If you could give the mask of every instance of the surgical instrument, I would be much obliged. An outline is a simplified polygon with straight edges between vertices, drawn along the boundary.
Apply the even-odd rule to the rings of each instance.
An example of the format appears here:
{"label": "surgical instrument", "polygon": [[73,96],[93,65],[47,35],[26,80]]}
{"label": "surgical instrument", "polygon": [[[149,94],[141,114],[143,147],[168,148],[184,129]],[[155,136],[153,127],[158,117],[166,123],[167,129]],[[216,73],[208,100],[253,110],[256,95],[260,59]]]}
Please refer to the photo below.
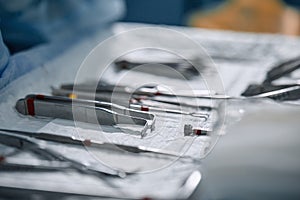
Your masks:
{"label": "surgical instrument", "polygon": [[[96,199],[100,198],[111,199],[127,199],[125,200],[156,199],[167,200],[172,199],[185,200],[190,198],[197,188],[200,183],[202,178],[201,174],[198,170],[194,170],[184,179],[182,184],[179,184],[178,192],[172,197],[168,196],[167,198],[160,195],[158,197],[155,193],[151,194],[154,196],[144,197],[140,195],[127,192],[125,193],[116,191],[112,192],[107,192],[103,190],[99,189],[95,189],[91,191],[86,189],[80,190],[69,189],[64,187],[58,187],[52,188],[46,187],[42,184],[38,184],[33,187],[29,184],[8,184],[5,182],[0,181],[0,188],[1,194],[9,193],[10,198],[12,194],[17,195],[20,193],[22,194],[17,197],[20,197],[26,193],[26,197],[31,196],[33,200],[37,196],[43,199],[42,197],[46,196],[51,199],[77,199],[76,197],[80,198],[89,199]],[[16,199],[21,199],[19,198],[13,198]]]}
{"label": "surgical instrument", "polygon": [[[0,132],[0,143],[4,144],[5,145],[24,150],[29,151],[36,154],[45,159],[51,161],[59,161],[61,162],[69,165],[69,169],[72,169],[77,171],[83,174],[96,175],[102,177],[105,175],[121,177],[125,177],[126,173],[122,171],[115,171],[110,173],[98,170],[99,169],[90,168],[92,167],[83,164],[72,159],[70,159],[55,151],[46,147],[47,146],[43,145],[37,140],[33,138],[26,136],[2,130]],[[53,165],[50,169],[54,169]],[[61,166],[59,166],[58,169],[61,169]],[[66,166],[63,167],[66,168]]]}
{"label": "surgical instrument", "polygon": [[117,71],[126,70],[130,70],[161,76],[172,78],[188,79],[189,80],[199,75],[199,71],[195,68],[191,61],[198,64],[201,64],[202,68],[204,68],[203,62],[196,56],[192,57],[190,55],[188,59],[180,58],[170,53],[165,52],[157,50],[145,50],[141,52],[133,52],[121,57],[114,62],[116,72]]}
{"label": "surgical instrument", "polygon": [[[155,75],[168,77],[171,78],[184,78],[188,80],[190,80],[199,75],[199,72],[189,63],[183,60],[178,62],[153,63],[131,62],[133,61],[125,60],[119,60],[115,62],[115,66],[116,71],[127,70],[133,70],[135,71],[147,73]],[[174,73],[170,73],[170,70],[166,70],[160,69],[163,67],[161,66],[165,66],[175,70],[172,72]]]}
{"label": "surgical instrument", "polygon": [[[161,107],[158,108],[161,108],[164,104],[164,106],[171,105],[175,106],[191,108],[196,109],[200,109],[204,111],[209,111],[217,109],[217,106],[211,105],[203,105],[199,103],[197,103],[186,101],[182,102],[181,100],[180,103],[177,99],[170,97],[172,98],[164,97],[166,98],[162,98],[158,96],[159,97],[140,98],[142,97],[137,98],[133,98],[133,100],[136,100],[137,104],[145,106],[153,106],[151,103],[151,101],[160,103]],[[210,102],[207,103],[210,104]]]}
{"label": "surgical instrument", "polygon": [[197,98],[197,97],[201,98],[203,96],[207,96],[216,94],[216,92],[211,90],[183,90],[184,89],[174,91],[174,93],[171,92],[163,86],[155,84],[144,85],[136,89],[132,87],[125,85],[116,85],[110,84],[102,81],[97,84],[88,83],[76,84],[77,85],[69,84],[64,84],[60,86],[60,89],[52,87],[52,91],[53,91],[55,96],[55,92],[60,92],[59,89],[62,91],[62,92],[66,92],[70,93],[75,92],[75,93],[79,92],[100,93],[114,93],[119,95],[122,94],[126,94],[132,96],[136,95],[141,96],[159,96],[178,97]]}
{"label": "surgical instrument", "polygon": [[[189,115],[193,117],[197,117],[202,118],[206,120],[209,116],[206,114],[198,112],[188,112],[176,109],[167,109],[155,106],[142,103],[143,99],[144,98],[131,98],[127,106],[128,106],[130,110],[134,109],[132,110],[147,112],[149,113],[154,112],[161,112],[177,114],[185,115]],[[92,99],[92,94],[88,92],[82,92],[70,93],[70,91],[64,91],[56,88],[54,94],[59,95],[67,96],[73,98],[73,99],[78,98],[88,99]],[[104,95],[96,93],[95,96],[96,100],[103,100]],[[198,106],[203,110],[211,110],[213,107],[201,105]],[[163,103],[167,103],[166,102],[166,101],[163,102],[157,99],[153,98],[151,98],[151,100]],[[124,100],[121,104],[126,104]],[[172,101],[167,102],[172,104]],[[124,109],[129,109],[124,106]],[[117,99],[118,102],[121,99]],[[144,119],[145,117],[140,116]]]}
{"label": "surgical instrument", "polygon": [[206,113],[192,112],[181,111],[183,110],[169,109],[161,108],[152,106],[140,105],[132,104],[131,103],[130,108],[139,110],[147,112],[158,112],[174,114],[187,115],[194,117],[198,117],[204,119],[206,121],[209,117],[210,116]]}
{"label": "surgical instrument", "polygon": [[[217,100],[221,100],[240,99],[240,100],[247,99],[252,99],[267,98],[272,99],[276,101],[293,100],[299,99],[300,97],[300,85],[295,85],[291,86],[285,87],[282,89],[275,90],[268,92],[262,93],[255,95],[251,95],[246,97],[240,96],[233,96],[217,94],[198,97],[196,98],[204,99]],[[173,100],[169,100],[161,99],[158,97],[151,97],[150,100],[154,101],[158,101],[164,103],[172,104],[180,106],[184,106],[201,108],[203,106],[201,105],[196,105],[198,104],[193,105],[189,103],[181,102]],[[208,106],[207,109],[211,109],[215,107],[212,107]],[[149,100],[149,97],[145,99]]]}
{"label": "surgical instrument", "polygon": [[[135,117],[118,113],[114,111],[110,110],[106,108],[95,106],[95,104],[99,102],[92,101],[78,100],[71,101],[73,100],[68,98],[62,97],[52,97],[41,95],[29,95],[23,99],[18,100],[16,104],[16,110],[22,114],[27,115],[44,117],[53,118],[58,118],[70,120],[77,120],[82,122],[93,123],[99,123],[102,125],[109,125],[128,124],[144,126],[141,132],[141,137],[145,136],[148,129],[153,129],[153,124],[149,125],[147,120],[139,117]],[[134,113],[139,116],[144,114],[131,110],[125,110],[124,112]],[[110,104],[104,106],[111,106],[122,110],[122,108],[118,108],[114,105]],[[74,117],[74,112],[77,113],[77,117]],[[96,119],[94,119],[93,115],[96,115]],[[147,117],[155,119],[150,116]]]}
{"label": "surgical instrument", "polygon": [[289,74],[294,71],[300,68],[300,57],[299,57],[292,59],[285,62],[281,63],[278,65],[270,69],[272,70],[268,71],[265,79],[263,83],[264,84],[270,83],[284,76]]}
{"label": "surgical instrument", "polygon": [[[274,81],[282,77],[287,75],[296,70],[300,67],[300,57],[293,59],[279,64],[272,68],[267,72],[265,80],[260,84],[253,84],[249,85],[247,89],[242,93],[243,96],[250,97],[248,96],[264,97],[268,95],[275,96],[272,94],[278,94],[278,95],[274,97],[280,100],[296,100],[300,98],[299,87],[298,89],[299,84],[291,84],[277,85],[273,84]],[[276,97],[280,94],[281,94],[280,97]]]}
{"label": "surgical instrument", "polygon": [[184,182],[182,186],[179,191],[180,197],[183,199],[189,199],[193,193],[194,193],[200,182],[202,177],[200,172],[197,169],[190,174],[188,176]]}
{"label": "surgical instrument", "polygon": [[[52,95],[64,96],[73,97],[71,98],[90,99],[95,98],[96,100],[103,101],[107,101],[116,103],[129,108],[131,104],[136,104],[143,105],[142,100],[148,100],[168,104],[179,106],[183,106],[197,108],[204,110],[208,110],[216,109],[216,107],[207,105],[195,105],[183,103],[179,103],[174,97],[180,97],[193,98],[193,95],[187,95],[185,91],[184,94],[179,94],[179,96],[173,95],[163,92],[159,92],[155,90],[150,91],[148,87],[144,89],[140,88],[141,92],[134,92],[133,95],[129,93],[125,96],[124,93],[117,93],[118,98],[112,99],[112,93],[106,92],[97,91],[93,93],[92,91],[86,90],[74,90],[63,87],[59,89],[55,88],[52,88]],[[205,93],[202,89],[194,98],[201,97],[200,93],[204,94]],[[208,100],[211,96],[207,97],[204,98]],[[150,106],[149,104],[144,106]]]}
{"label": "surgical instrument", "polygon": [[40,172],[59,171],[70,170],[70,165],[68,164],[55,161],[39,161],[38,163],[30,164],[17,162],[17,163],[9,161],[10,160],[5,158],[7,157],[3,157],[2,161],[0,163],[0,171],[29,171],[30,169],[30,172]]}
{"label": "surgical instrument", "polygon": [[12,133],[16,135],[25,136],[42,140],[55,142],[76,145],[83,145],[88,147],[99,148],[118,151],[126,151],[130,153],[149,153],[165,155],[165,156],[180,157],[185,158],[185,156],[172,151],[169,151],[161,149],[143,146],[133,146],[121,144],[111,143],[95,140],[77,138],[73,136],[54,135],[54,134],[39,132],[35,133],[33,132],[16,130],[4,129],[0,128],[0,135],[2,133],[1,132],[5,132]]}
{"label": "surgical instrument", "polygon": [[[149,99],[153,101],[158,101],[166,103],[172,103],[179,106],[185,106],[190,105],[185,103],[176,101],[171,101],[170,99],[174,97],[191,98],[195,98],[213,100],[217,100],[238,99],[244,99],[244,97],[236,97],[222,94],[210,93],[212,94],[192,95],[181,95],[177,96],[176,94],[160,93],[155,94],[155,93],[144,89],[147,89],[147,86],[143,86],[138,90],[145,93],[152,94],[152,95],[153,96],[149,95],[150,97],[144,99],[148,99]],[[268,98],[279,101],[288,100],[294,100],[300,98],[298,85],[292,85],[292,86],[280,89],[275,91],[267,92],[263,94],[257,95],[253,95],[247,97],[249,98]],[[211,109],[214,107],[207,106],[209,107],[204,107],[203,108]],[[196,105],[196,107],[201,108],[202,106],[203,105]],[[163,98],[167,99],[168,97],[168,101],[164,101]],[[155,87],[156,86],[149,86],[149,88]],[[144,98],[134,98],[137,99],[142,99]],[[162,96],[166,96],[162,98],[161,99]]]}
{"label": "surgical instrument", "polygon": [[[200,109],[209,111],[216,108],[216,106],[210,105],[202,105],[199,103],[187,101],[182,100],[185,99],[192,98],[192,96],[183,95],[178,97],[183,97],[178,100],[176,95],[169,94],[168,92],[158,92],[157,86],[153,86],[144,86],[134,91],[132,97],[131,95],[130,102],[134,104],[129,104],[131,108],[135,108],[145,106],[151,107],[150,106],[154,107],[156,106],[149,105],[149,101],[159,102],[161,103],[173,105],[183,107],[187,107]],[[199,99],[216,100],[221,100],[240,99],[242,100],[247,98],[251,99],[262,98],[269,98],[277,101],[292,100],[299,99],[300,96],[298,86],[291,86],[289,87],[284,87],[278,90],[274,91],[266,92],[262,94],[256,94],[240,96],[232,96],[217,94],[197,95],[193,98]],[[96,98],[100,97],[101,99],[101,94],[96,93]],[[85,94],[88,95],[90,94]]]}
{"label": "surgical instrument", "polygon": [[294,86],[298,86],[296,84],[288,85],[282,85],[264,84],[250,84],[247,88],[241,95],[246,97],[251,96],[258,95],[262,93],[270,92],[286,88]]}
{"label": "surgical instrument", "polygon": [[251,98],[270,98],[277,101],[292,100],[298,100],[300,97],[300,85],[295,85],[297,86],[293,86],[285,88],[272,91],[259,94],[249,97]]}
{"label": "surgical instrument", "polygon": [[[69,96],[73,96],[81,98],[91,99],[93,97],[98,100],[111,101],[112,99],[112,93],[118,95],[117,102],[125,106],[134,102],[133,101],[131,100],[138,100],[134,103],[140,103],[138,104],[143,105],[142,101],[146,100],[168,104],[177,106],[195,108],[209,111],[215,109],[217,109],[216,106],[210,105],[202,105],[199,103],[192,103],[188,100],[193,99],[217,100],[234,99],[240,97],[233,97],[225,95],[217,94],[213,91],[207,90],[191,90],[190,93],[185,90],[176,90],[175,94],[171,93],[162,86],[158,85],[145,85],[140,87],[136,89],[126,86],[122,86],[118,85],[116,91],[112,90],[113,89],[113,85],[100,82],[97,87],[95,91],[93,91],[91,83],[74,85],[72,84],[61,85],[60,89],[52,88],[53,94],[56,95]],[[181,102],[177,101],[183,99],[187,101]],[[118,102],[121,100],[123,103]],[[150,106],[149,104],[144,106]]]}
{"label": "surgical instrument", "polygon": [[201,128],[195,128],[190,124],[185,124],[184,127],[184,136],[194,136],[194,135],[199,136],[203,136],[210,135],[208,134],[212,131],[207,129]]}
{"label": "surgical instrument", "polygon": [[94,106],[98,108],[102,108],[110,110],[116,112],[116,113],[143,119],[148,120],[149,125],[152,131],[153,130],[155,129],[155,116],[156,115],[145,112],[132,109],[116,104],[108,102],[102,101],[96,101],[84,99],[78,99],[74,98],[72,99],[64,97],[58,96],[37,95],[29,95],[26,97],[31,97],[39,100],[52,102],[63,103],[70,103],[82,105],[89,105]]}

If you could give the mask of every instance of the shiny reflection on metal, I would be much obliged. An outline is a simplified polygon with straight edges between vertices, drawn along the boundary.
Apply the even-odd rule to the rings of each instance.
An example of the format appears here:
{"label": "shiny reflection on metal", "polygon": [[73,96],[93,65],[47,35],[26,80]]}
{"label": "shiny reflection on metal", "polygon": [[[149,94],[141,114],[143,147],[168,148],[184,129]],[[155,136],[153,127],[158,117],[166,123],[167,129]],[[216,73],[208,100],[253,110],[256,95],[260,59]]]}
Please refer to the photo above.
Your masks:
{"label": "shiny reflection on metal", "polygon": [[138,110],[146,111],[151,112],[155,112],[166,113],[173,114],[188,115],[194,117],[202,118],[203,120],[207,121],[208,117],[209,119],[209,114],[205,113],[195,112],[188,112],[180,110],[172,109],[168,109],[162,108],[151,106],[146,106],[140,105],[132,104],[131,103],[130,108]]}
{"label": "shiny reflection on metal", "polygon": [[195,171],[194,171],[188,176],[180,190],[179,194],[180,194],[179,198],[177,199],[188,199],[194,192],[197,188],[200,182],[202,177],[200,172],[197,170]]}
{"label": "shiny reflection on metal", "polygon": [[87,145],[88,147],[99,148],[110,150],[121,151],[126,151],[132,153],[146,153],[157,154],[179,158],[183,158],[192,160],[193,162],[193,158],[188,156],[182,155],[176,152],[155,148],[143,146],[133,146],[121,144],[103,142],[103,141],[94,140],[86,139],[80,139],[78,138],[59,135],[56,135],[48,133],[37,132],[37,133],[33,132],[16,130],[4,129],[0,129],[0,131],[12,133],[17,135],[29,137],[43,140],[68,144],[79,145]]}
{"label": "shiny reflection on metal", "polygon": [[[78,172],[83,174],[97,176],[101,178],[105,178],[105,176],[111,176],[124,178],[126,175],[126,173],[122,171],[112,170],[115,171],[111,173],[102,171],[95,169],[91,166],[86,165],[72,159],[70,159],[55,151],[46,147],[45,144],[41,143],[37,140],[31,137],[26,136],[2,130],[0,132],[0,143],[12,147],[20,149],[31,152],[39,156],[44,159],[51,161],[58,161],[70,166],[69,167],[70,170],[74,170]],[[22,166],[22,164],[19,164],[21,168],[24,167],[29,167],[27,166]],[[49,168],[53,171],[53,166]],[[35,165],[34,168],[38,168]],[[46,168],[43,164],[43,167]]]}
{"label": "shiny reflection on metal", "polygon": [[[108,125],[112,126],[122,124],[137,125],[142,126],[142,130],[140,132],[142,138],[146,135],[148,129],[153,130],[155,121],[155,116],[148,113],[146,113],[121,107],[114,104],[105,104],[100,102],[81,100],[74,100],[64,97],[53,97],[41,95],[28,95],[23,99],[19,99],[16,104],[16,109],[20,114],[35,116],[40,117],[57,118],[69,120],[74,120],[73,116],[73,112],[80,112],[80,118],[75,120],[83,122],[96,124],[98,123],[102,125]],[[107,108],[113,108],[120,112],[127,113],[125,114],[120,114]],[[96,119],[93,118],[94,114],[96,114]],[[148,119],[140,118],[142,117],[146,117]]]}

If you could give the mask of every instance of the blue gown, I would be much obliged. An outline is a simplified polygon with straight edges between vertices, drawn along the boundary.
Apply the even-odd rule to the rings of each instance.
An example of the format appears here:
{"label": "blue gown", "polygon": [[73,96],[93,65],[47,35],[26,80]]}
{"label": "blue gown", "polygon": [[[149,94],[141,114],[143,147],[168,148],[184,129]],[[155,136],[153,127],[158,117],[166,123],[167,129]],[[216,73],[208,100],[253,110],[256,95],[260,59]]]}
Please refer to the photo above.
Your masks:
{"label": "blue gown", "polygon": [[[113,22],[121,18],[124,12],[124,3],[120,0],[52,0],[26,0],[22,1],[16,0],[0,0],[0,28],[1,32],[0,37],[0,90],[18,77],[28,72],[37,67],[42,66],[45,62],[58,56],[77,40],[83,38],[96,31],[107,28]],[[11,52],[9,53],[7,45]]]}

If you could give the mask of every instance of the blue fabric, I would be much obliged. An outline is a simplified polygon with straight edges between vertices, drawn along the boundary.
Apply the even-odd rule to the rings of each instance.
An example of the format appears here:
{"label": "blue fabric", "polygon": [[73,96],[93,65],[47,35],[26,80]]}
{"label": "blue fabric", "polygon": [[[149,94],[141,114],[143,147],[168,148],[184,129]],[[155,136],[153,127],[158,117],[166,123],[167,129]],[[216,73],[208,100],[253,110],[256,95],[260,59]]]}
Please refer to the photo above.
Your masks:
{"label": "blue fabric", "polygon": [[[3,35],[4,43],[0,34],[0,90],[16,78],[28,72],[37,67],[41,66],[46,62],[58,56],[75,42],[81,38],[86,37],[90,34],[106,27],[111,23],[121,17],[124,11],[124,6],[122,0],[54,0],[9,0],[0,0],[0,27]],[[28,50],[20,52],[10,56],[4,42],[17,48],[21,48],[34,46],[41,44],[33,50]]]}
{"label": "blue fabric", "polygon": [[[0,75],[2,74],[6,67],[8,63],[9,55],[9,53],[6,47],[3,42],[1,32],[0,33]],[[0,77],[1,79],[1,75]]]}

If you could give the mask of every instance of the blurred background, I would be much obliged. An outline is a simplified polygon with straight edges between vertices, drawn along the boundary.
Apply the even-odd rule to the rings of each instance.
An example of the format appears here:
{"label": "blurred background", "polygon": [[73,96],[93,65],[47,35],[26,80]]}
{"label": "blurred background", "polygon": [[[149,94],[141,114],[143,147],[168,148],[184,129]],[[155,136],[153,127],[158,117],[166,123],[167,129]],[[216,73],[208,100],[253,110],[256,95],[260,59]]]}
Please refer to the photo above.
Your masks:
{"label": "blurred background", "polygon": [[9,0],[0,0],[0,29],[5,44],[12,54],[32,47],[40,44],[59,39],[64,40],[76,36],[81,37],[87,33],[95,29],[107,29],[107,25],[118,20],[122,22],[133,22],[182,26],[197,27],[221,30],[226,30],[261,33],[273,33],[289,35],[300,35],[300,17],[299,12],[300,4],[300,0],[162,0],[112,0],[108,1],[102,0],[58,0],[54,1],[48,0]]}
{"label": "blurred background", "polygon": [[162,24],[186,26],[199,27],[214,29],[231,30],[237,31],[252,32],[275,33],[291,35],[300,35],[300,17],[299,12],[300,4],[299,0],[162,0],[126,0],[127,13],[121,21],[128,22],[137,22],[157,24]]}

